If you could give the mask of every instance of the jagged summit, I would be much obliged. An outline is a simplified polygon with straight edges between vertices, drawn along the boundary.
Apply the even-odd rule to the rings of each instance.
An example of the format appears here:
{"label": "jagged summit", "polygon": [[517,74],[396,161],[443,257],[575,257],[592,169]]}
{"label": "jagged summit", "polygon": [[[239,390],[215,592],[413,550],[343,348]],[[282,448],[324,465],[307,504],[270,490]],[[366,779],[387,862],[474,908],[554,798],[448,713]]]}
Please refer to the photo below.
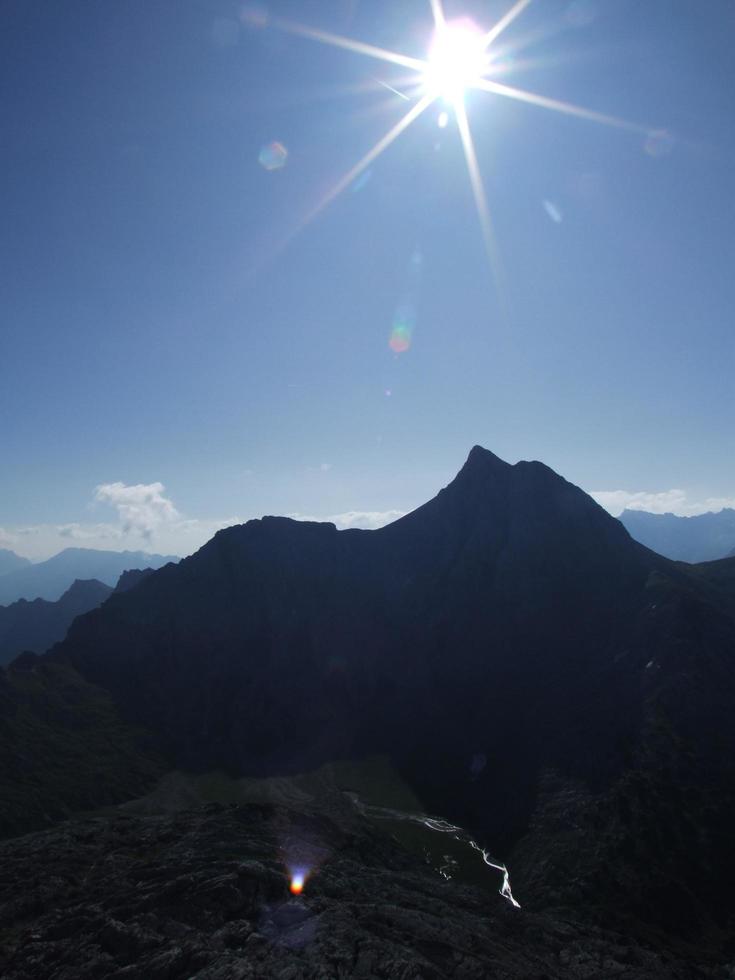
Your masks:
{"label": "jagged summit", "polygon": [[502,469],[508,468],[512,465],[481,445],[476,444],[471,448],[466,461],[461,469],[480,467]]}

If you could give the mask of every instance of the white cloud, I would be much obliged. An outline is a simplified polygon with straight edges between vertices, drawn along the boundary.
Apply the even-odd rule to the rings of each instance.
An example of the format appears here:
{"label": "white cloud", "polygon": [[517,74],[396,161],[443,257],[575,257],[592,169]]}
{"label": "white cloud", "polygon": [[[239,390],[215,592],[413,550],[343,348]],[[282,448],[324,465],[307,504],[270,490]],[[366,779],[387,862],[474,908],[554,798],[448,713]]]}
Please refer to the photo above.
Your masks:
{"label": "white cloud", "polygon": [[717,512],[725,508],[735,508],[735,498],[710,497],[700,501],[689,500],[687,493],[681,489],[675,488],[657,492],[616,490],[610,491],[590,491],[590,495],[603,507],[616,517],[625,509],[644,511],[657,514],[671,513],[680,516],[693,516],[709,512]]}
{"label": "white cloud", "polygon": [[117,520],[102,522],[69,522],[61,524],[42,524],[24,527],[0,528],[0,547],[7,547],[34,560],[43,560],[71,546],[111,550],[130,549],[186,556],[204,545],[218,530],[243,522],[241,517],[219,518],[188,518],[182,515],[169,498],[162,483],[127,485],[119,481],[97,485],[92,502],[108,504],[116,511]]}
{"label": "white cloud", "polygon": [[296,513],[285,515],[296,520],[334,523],[338,528],[344,529],[354,527],[368,529],[377,529],[404,516],[406,512],[398,510],[390,510],[386,511],[350,511],[330,516],[318,517]]}
{"label": "white cloud", "polygon": [[124,534],[134,534],[148,541],[162,525],[178,520],[180,516],[172,502],[162,494],[166,488],[159,482],[148,484],[126,485],[120,482],[97,485],[95,492],[95,501],[109,503],[117,510]]}

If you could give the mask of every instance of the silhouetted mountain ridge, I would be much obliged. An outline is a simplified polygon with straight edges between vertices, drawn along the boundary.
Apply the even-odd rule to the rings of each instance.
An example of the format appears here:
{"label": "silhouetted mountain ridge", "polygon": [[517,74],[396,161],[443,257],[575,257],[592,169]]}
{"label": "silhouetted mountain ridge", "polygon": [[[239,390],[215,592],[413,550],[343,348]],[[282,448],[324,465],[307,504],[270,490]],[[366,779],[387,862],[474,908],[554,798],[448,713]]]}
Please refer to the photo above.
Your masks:
{"label": "silhouetted mountain ridge", "polygon": [[26,558],[22,557],[7,549],[0,549],[0,576],[6,573],[29,567],[32,563]]}
{"label": "silhouetted mountain ridge", "polygon": [[96,580],[76,580],[57,602],[38,599],[30,601],[21,599],[6,607],[0,606],[0,665],[5,664],[24,651],[42,653],[65,636],[67,630],[74,618],[100,605],[113,592],[110,587]]}
{"label": "silhouetted mountain ridge", "polygon": [[[269,517],[220,531],[193,556],[155,572],[76,621],[39,669],[66,669],[110,695],[129,724],[154,733],[156,747],[177,767],[259,775],[305,771],[324,761],[387,754],[426,807],[472,829],[508,860],[522,896],[534,902],[621,910],[672,929],[695,929],[733,911],[730,882],[735,869],[729,841],[730,812],[735,803],[735,726],[730,708],[735,694],[735,625],[730,578],[724,572],[676,565],[635,542],[621,525],[581,491],[539,462],[508,464],[477,446],[453,482],[418,510],[375,532]],[[117,787],[124,792],[127,754],[121,754]]]}
{"label": "silhouetted mountain ridge", "polygon": [[145,567],[157,568],[169,562],[175,562],[179,560],[176,556],[165,556],[137,551],[106,551],[94,549],[67,548],[46,561],[0,575],[0,605],[6,605],[22,598],[29,599],[42,598],[55,602],[76,579],[96,579],[113,588],[122,572],[129,569]]}
{"label": "silhouetted mountain ridge", "polygon": [[669,513],[656,514],[635,510],[624,510],[619,519],[634,538],[653,550],[671,559],[693,563],[715,560],[735,553],[735,510],[726,507],[720,511],[691,516],[680,516]]}

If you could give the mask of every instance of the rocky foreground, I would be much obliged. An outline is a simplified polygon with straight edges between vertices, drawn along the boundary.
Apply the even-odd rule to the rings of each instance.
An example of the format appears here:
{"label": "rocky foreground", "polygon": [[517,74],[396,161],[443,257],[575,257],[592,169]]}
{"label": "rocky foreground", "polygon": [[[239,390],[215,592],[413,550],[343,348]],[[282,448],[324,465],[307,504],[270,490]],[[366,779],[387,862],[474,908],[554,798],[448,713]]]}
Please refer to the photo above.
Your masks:
{"label": "rocky foreground", "polygon": [[[331,814],[272,804],[210,804],[175,814],[139,815],[123,811],[74,821],[0,844],[0,975],[6,980],[175,980],[194,977],[203,980],[373,978],[412,980],[515,978],[729,978],[735,970],[692,948],[673,948],[671,939],[633,937],[622,928],[582,922],[562,912],[551,915],[516,909],[498,895],[443,879],[436,871],[357,815]],[[288,866],[312,865],[302,896],[290,895]]]}

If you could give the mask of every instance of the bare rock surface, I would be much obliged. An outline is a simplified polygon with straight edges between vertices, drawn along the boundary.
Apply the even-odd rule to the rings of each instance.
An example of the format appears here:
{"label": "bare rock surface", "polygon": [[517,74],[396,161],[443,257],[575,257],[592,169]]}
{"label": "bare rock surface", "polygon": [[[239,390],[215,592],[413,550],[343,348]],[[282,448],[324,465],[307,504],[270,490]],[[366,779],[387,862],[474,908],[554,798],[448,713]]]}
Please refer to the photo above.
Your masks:
{"label": "bare rock surface", "polygon": [[[0,844],[0,974],[6,980],[187,980],[257,980],[329,980],[341,978],[428,980],[592,978],[726,978],[733,974],[700,949],[660,945],[563,914],[538,914],[513,908],[498,896],[447,880],[360,818],[269,804],[211,804],[181,813],[142,816],[123,811],[65,823],[52,830],[32,834]],[[289,867],[311,867],[302,896],[289,893]]]}

